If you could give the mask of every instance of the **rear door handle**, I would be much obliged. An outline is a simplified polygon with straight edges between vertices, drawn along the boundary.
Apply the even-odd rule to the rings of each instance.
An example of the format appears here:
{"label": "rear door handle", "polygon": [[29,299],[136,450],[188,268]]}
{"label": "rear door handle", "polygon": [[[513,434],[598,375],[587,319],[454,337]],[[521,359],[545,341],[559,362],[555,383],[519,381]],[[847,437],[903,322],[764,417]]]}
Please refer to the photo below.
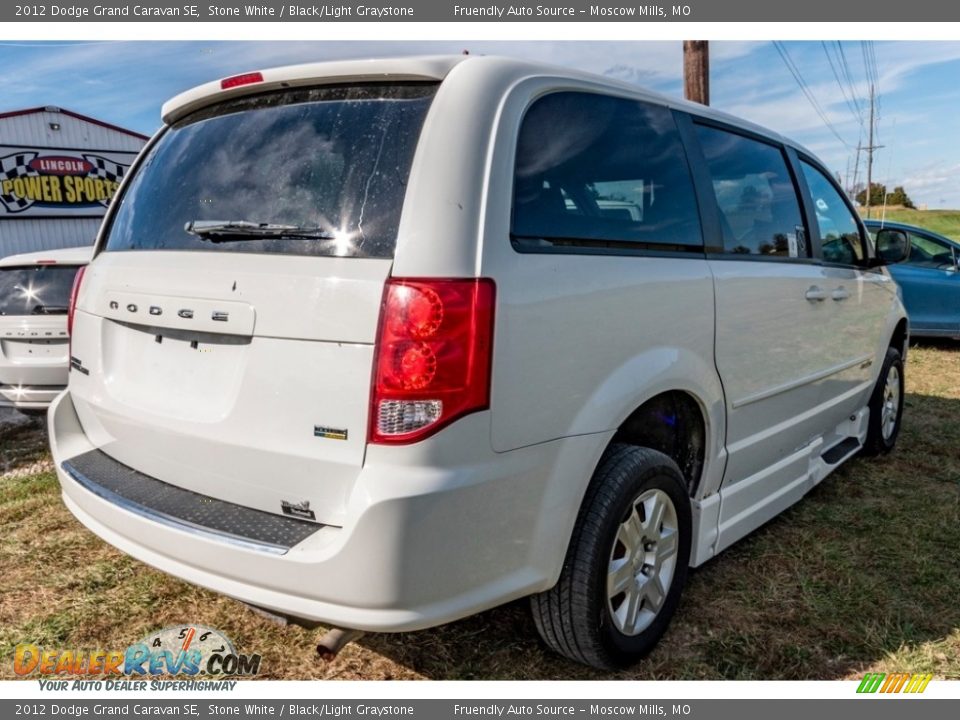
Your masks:
{"label": "rear door handle", "polygon": [[823,302],[827,296],[827,292],[819,287],[814,285],[807,290],[804,297],[809,301]]}
{"label": "rear door handle", "polygon": [[835,301],[841,301],[846,299],[850,297],[850,294],[842,285],[834,290],[831,294],[832,299]]}

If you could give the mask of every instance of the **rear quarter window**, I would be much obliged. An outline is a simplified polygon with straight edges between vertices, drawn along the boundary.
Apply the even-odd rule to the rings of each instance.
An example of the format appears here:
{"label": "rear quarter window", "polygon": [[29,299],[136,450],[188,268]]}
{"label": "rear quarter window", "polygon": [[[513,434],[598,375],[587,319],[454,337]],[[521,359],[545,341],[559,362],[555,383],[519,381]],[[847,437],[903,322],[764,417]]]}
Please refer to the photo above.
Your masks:
{"label": "rear quarter window", "polygon": [[513,244],[520,250],[561,250],[565,247],[603,247],[681,251],[702,250],[702,237],[692,181],[675,119],[669,108],[641,101],[581,92],[555,92],[535,101],[524,116],[519,134],[514,173],[512,231]]}

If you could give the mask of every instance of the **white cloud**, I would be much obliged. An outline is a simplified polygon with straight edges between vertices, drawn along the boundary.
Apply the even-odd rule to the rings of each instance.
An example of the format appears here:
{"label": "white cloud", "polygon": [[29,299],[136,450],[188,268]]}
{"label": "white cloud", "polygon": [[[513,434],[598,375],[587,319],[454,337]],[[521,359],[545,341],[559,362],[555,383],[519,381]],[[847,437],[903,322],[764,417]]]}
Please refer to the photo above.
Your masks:
{"label": "white cloud", "polygon": [[960,171],[960,163],[953,163],[955,164],[945,165],[939,164],[919,169],[912,175],[906,177],[906,181],[911,187],[915,188],[919,191],[936,190],[952,180]]}

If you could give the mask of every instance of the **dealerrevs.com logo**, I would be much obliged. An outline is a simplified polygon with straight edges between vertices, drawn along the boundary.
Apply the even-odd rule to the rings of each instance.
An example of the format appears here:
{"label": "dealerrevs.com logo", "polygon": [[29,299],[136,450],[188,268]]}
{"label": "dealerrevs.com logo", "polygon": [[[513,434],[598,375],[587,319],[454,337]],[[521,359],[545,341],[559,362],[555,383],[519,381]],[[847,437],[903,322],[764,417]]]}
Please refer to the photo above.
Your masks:
{"label": "dealerrevs.com logo", "polygon": [[237,652],[229,638],[220,631],[200,625],[170,626],[147,636],[123,650],[82,650],[42,648],[35,644],[25,643],[17,645],[14,656],[14,671],[17,676],[71,676],[111,678],[136,678],[177,675],[194,676],[252,676],[259,673],[261,658],[260,654],[242,654]]}
{"label": "dealerrevs.com logo", "polygon": [[933,676],[928,674],[894,673],[890,674],[880,673],[868,673],[864,677],[857,689],[857,693],[874,694],[872,693],[893,694],[899,693],[912,694],[923,693]]}

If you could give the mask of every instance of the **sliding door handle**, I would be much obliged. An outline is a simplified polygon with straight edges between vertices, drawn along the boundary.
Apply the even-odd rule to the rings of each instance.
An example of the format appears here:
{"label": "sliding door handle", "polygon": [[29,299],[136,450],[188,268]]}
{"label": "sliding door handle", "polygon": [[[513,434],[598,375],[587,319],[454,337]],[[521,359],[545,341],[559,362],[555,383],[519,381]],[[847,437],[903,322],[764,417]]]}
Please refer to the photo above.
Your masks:
{"label": "sliding door handle", "polygon": [[809,288],[805,293],[805,297],[808,301],[821,302],[825,300],[827,296],[827,292],[819,287],[814,285]]}

